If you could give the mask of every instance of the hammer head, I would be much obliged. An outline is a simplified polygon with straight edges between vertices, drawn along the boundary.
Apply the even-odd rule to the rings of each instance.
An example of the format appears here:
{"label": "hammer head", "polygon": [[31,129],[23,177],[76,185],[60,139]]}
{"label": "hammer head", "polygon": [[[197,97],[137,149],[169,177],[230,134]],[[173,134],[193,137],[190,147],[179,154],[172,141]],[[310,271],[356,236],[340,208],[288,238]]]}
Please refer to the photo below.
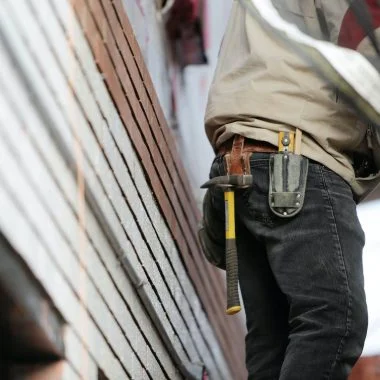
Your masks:
{"label": "hammer head", "polygon": [[253,182],[253,178],[252,175],[225,175],[227,176],[223,176],[215,177],[205,183],[200,187],[203,188],[208,188],[216,186],[224,188],[245,188],[251,186]]}

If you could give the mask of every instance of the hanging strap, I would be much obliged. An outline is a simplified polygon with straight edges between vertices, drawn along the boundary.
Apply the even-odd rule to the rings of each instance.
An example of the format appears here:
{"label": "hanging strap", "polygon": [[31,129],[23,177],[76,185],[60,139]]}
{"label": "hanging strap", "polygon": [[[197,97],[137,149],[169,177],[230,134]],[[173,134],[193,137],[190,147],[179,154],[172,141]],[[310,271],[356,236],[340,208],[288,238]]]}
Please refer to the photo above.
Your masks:
{"label": "hanging strap", "polygon": [[235,135],[234,138],[231,151],[230,160],[229,174],[238,175],[243,175],[244,173],[242,162],[243,151],[244,145],[244,137],[240,135]]}

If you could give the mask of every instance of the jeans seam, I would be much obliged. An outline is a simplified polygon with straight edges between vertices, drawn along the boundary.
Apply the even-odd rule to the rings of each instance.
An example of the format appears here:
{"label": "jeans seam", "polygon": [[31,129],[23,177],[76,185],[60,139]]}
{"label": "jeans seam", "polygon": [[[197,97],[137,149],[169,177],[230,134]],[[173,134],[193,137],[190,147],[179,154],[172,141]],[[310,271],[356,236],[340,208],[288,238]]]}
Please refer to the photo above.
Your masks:
{"label": "jeans seam", "polygon": [[342,266],[344,274],[345,279],[345,283],[348,297],[348,302],[346,316],[346,321],[345,332],[340,341],[339,345],[337,349],[335,358],[331,366],[329,375],[327,379],[331,380],[332,378],[333,371],[339,359],[343,349],[344,344],[351,332],[351,323],[350,319],[352,304],[352,298],[348,280],[346,264],[344,259],[342,250],[342,246],[337,228],[337,224],[331,195],[327,185],[325,176],[323,172],[323,168],[320,166],[320,171],[323,187],[324,190],[327,196],[326,196],[334,223],[334,234],[336,235],[338,243],[338,251]]}

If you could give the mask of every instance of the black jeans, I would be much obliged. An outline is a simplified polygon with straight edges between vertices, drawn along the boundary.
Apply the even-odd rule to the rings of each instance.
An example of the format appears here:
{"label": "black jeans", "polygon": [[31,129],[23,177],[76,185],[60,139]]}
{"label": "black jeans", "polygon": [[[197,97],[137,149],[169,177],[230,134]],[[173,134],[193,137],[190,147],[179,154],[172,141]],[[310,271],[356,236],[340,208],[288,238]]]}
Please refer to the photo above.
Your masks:
{"label": "black jeans", "polygon": [[[362,351],[367,329],[367,315],[362,266],[362,251],[364,244],[364,235],[357,217],[356,208],[351,188],[341,177],[318,163],[310,162],[304,207],[298,215],[290,219],[284,219],[274,215],[268,206],[269,154],[259,153],[251,156],[251,168],[255,183],[250,188],[236,191],[236,229],[239,264],[239,279],[246,315],[247,332],[246,339],[246,363],[250,380],[323,380],[345,380]],[[207,201],[208,218],[213,218],[213,236],[223,241],[224,202],[222,189],[211,189]],[[225,174],[222,158],[218,156],[213,163],[210,176],[214,177]]]}

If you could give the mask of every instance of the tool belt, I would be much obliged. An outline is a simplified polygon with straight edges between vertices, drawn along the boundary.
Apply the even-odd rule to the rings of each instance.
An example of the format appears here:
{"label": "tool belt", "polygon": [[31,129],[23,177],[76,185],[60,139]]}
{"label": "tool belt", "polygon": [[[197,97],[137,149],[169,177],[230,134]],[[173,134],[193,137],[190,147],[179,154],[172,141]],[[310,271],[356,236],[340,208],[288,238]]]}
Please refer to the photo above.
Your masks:
{"label": "tool belt", "polygon": [[223,155],[227,153],[231,153],[233,144],[235,139],[235,145],[241,141],[244,140],[241,147],[241,153],[268,153],[277,152],[277,147],[267,142],[248,138],[239,135],[235,135],[237,136],[231,138],[222,144],[220,146],[217,150],[217,155]]}
{"label": "tool belt", "polygon": [[288,218],[294,216],[301,211],[304,202],[308,169],[308,159],[301,155],[301,146],[302,132],[297,129],[296,132],[279,132],[278,147],[266,142],[245,138],[239,135],[236,135],[220,146],[218,150],[218,155],[224,156],[224,163],[226,172],[231,178],[235,176],[245,176],[251,174],[250,165],[250,158],[253,153],[270,153],[269,166],[269,175],[270,179],[268,196],[270,209],[276,215],[283,218]]}
{"label": "tool belt", "polygon": [[[225,218],[225,250],[223,251],[210,232],[210,226],[207,226],[207,208],[204,207],[204,215],[198,230],[198,234],[201,245],[207,259],[214,265],[226,270],[227,292],[227,314],[232,315],[241,310],[238,287],[238,262],[235,227],[235,190],[252,186],[254,174],[251,174],[250,157],[253,153],[270,153],[269,164],[269,206],[273,213],[281,217],[291,217],[295,215],[301,210],[304,200],[308,167],[308,160],[300,154],[300,149],[302,133],[298,130],[295,132],[279,132],[279,148],[267,143],[245,138],[239,135],[228,141],[219,148],[218,155],[223,156],[227,174],[209,179],[202,187],[207,189],[218,187],[224,190]],[[204,206],[207,206],[209,193],[206,193]]]}

